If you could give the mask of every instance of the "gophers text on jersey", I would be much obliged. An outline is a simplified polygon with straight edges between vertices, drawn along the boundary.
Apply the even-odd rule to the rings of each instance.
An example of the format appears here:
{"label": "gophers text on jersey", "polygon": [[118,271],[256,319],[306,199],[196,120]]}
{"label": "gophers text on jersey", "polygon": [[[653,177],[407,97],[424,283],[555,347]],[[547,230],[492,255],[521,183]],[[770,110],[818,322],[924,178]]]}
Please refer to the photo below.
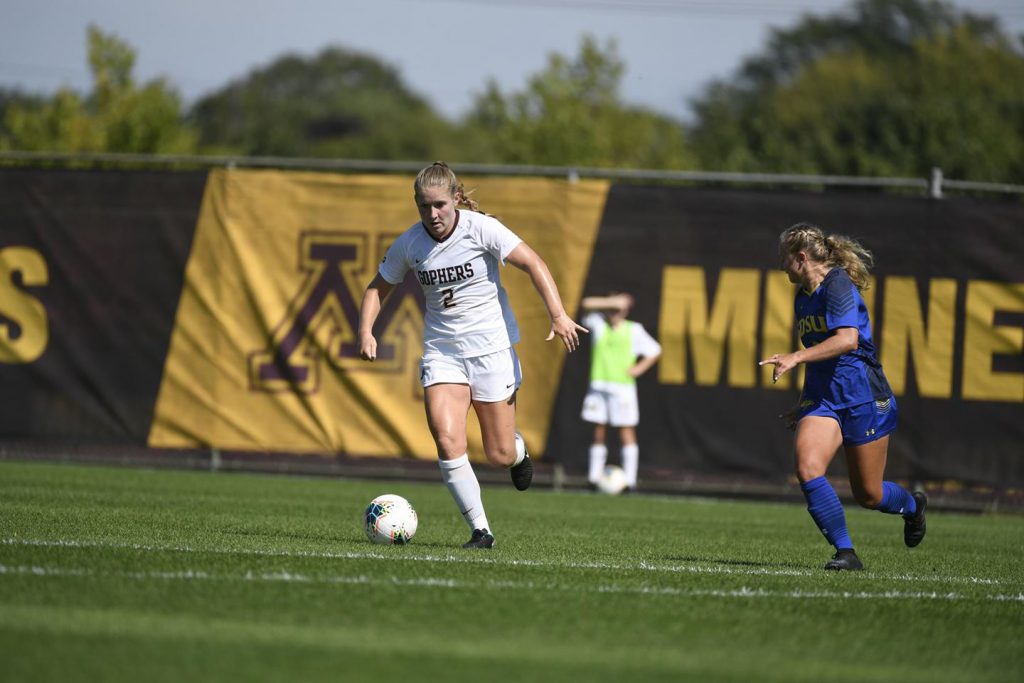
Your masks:
{"label": "gophers text on jersey", "polygon": [[424,355],[452,355],[460,357],[473,357],[504,349],[519,341],[519,329],[500,280],[499,267],[522,240],[494,217],[471,211],[458,210],[453,230],[441,241],[436,240],[419,221],[401,234],[388,250],[379,268],[380,275],[391,284],[399,284],[410,270],[414,270],[424,293],[426,308],[424,323]]}

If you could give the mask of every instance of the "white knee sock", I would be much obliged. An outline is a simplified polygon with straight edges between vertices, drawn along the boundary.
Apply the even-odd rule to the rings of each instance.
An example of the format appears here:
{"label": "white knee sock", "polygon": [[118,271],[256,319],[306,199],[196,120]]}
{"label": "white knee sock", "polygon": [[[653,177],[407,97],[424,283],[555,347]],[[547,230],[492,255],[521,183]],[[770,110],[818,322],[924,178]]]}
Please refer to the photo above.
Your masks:
{"label": "white knee sock", "polygon": [[589,451],[589,458],[588,481],[592,484],[597,484],[603,472],[606,463],[607,453],[607,447],[603,444],[591,444]]}
{"label": "white knee sock", "polygon": [[439,460],[442,477],[460,511],[471,530],[484,528],[490,530],[482,502],[481,489],[467,454],[452,460]]}
{"label": "white knee sock", "polygon": [[627,487],[635,488],[637,484],[638,460],[639,449],[637,444],[627,444],[622,446],[621,451],[622,466],[626,476]]}
{"label": "white knee sock", "polygon": [[526,447],[525,442],[521,434],[517,431],[515,434],[515,442],[516,458],[511,467],[514,467],[520,464],[528,455],[528,451]]}

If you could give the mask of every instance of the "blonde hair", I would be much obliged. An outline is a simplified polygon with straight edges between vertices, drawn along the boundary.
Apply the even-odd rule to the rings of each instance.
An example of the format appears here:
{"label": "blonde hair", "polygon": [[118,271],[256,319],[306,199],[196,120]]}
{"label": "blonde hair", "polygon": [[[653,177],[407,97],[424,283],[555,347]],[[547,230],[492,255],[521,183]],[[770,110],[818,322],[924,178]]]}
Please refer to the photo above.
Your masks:
{"label": "blonde hair", "polygon": [[869,269],[875,264],[872,253],[855,240],[844,235],[826,235],[818,226],[802,222],[792,225],[780,234],[780,249],[791,255],[803,250],[814,261],[823,263],[831,268],[841,268],[846,271],[852,281],[860,291],[869,288]]}
{"label": "blonde hair", "polygon": [[456,206],[466,208],[472,211],[479,211],[478,203],[470,198],[471,191],[467,192],[455,174],[444,161],[437,161],[419,171],[414,183],[414,190],[417,196],[422,195],[422,190],[428,187],[444,187],[454,199]]}

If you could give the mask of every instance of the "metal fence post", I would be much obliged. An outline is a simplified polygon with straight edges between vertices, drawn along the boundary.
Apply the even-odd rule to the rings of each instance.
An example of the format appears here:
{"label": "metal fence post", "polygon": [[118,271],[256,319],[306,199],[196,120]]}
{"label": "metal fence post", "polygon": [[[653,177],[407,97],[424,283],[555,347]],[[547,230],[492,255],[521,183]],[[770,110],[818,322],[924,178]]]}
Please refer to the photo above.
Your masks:
{"label": "metal fence post", "polygon": [[943,173],[940,167],[932,167],[928,186],[929,192],[929,196],[934,199],[941,199],[943,195],[942,187],[943,179]]}

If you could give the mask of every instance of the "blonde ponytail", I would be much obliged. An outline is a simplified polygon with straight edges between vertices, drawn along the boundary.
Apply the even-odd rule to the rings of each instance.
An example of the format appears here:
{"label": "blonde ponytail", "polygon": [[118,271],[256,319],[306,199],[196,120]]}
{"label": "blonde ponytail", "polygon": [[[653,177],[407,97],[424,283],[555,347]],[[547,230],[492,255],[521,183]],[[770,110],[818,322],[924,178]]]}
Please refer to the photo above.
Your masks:
{"label": "blonde ponytail", "polygon": [[852,281],[859,290],[866,290],[869,286],[869,271],[875,262],[872,253],[855,240],[844,235],[826,235],[818,226],[808,223],[796,223],[780,235],[780,248],[791,254],[804,250],[812,260],[825,264],[831,268],[841,268],[846,271]]}
{"label": "blonde ponytail", "polygon": [[475,211],[479,210],[478,203],[469,197],[472,191],[466,191],[463,185],[458,179],[456,175],[444,161],[437,161],[419,171],[414,184],[414,192],[418,195],[422,194],[422,190],[427,187],[444,187],[453,198],[457,207]]}

